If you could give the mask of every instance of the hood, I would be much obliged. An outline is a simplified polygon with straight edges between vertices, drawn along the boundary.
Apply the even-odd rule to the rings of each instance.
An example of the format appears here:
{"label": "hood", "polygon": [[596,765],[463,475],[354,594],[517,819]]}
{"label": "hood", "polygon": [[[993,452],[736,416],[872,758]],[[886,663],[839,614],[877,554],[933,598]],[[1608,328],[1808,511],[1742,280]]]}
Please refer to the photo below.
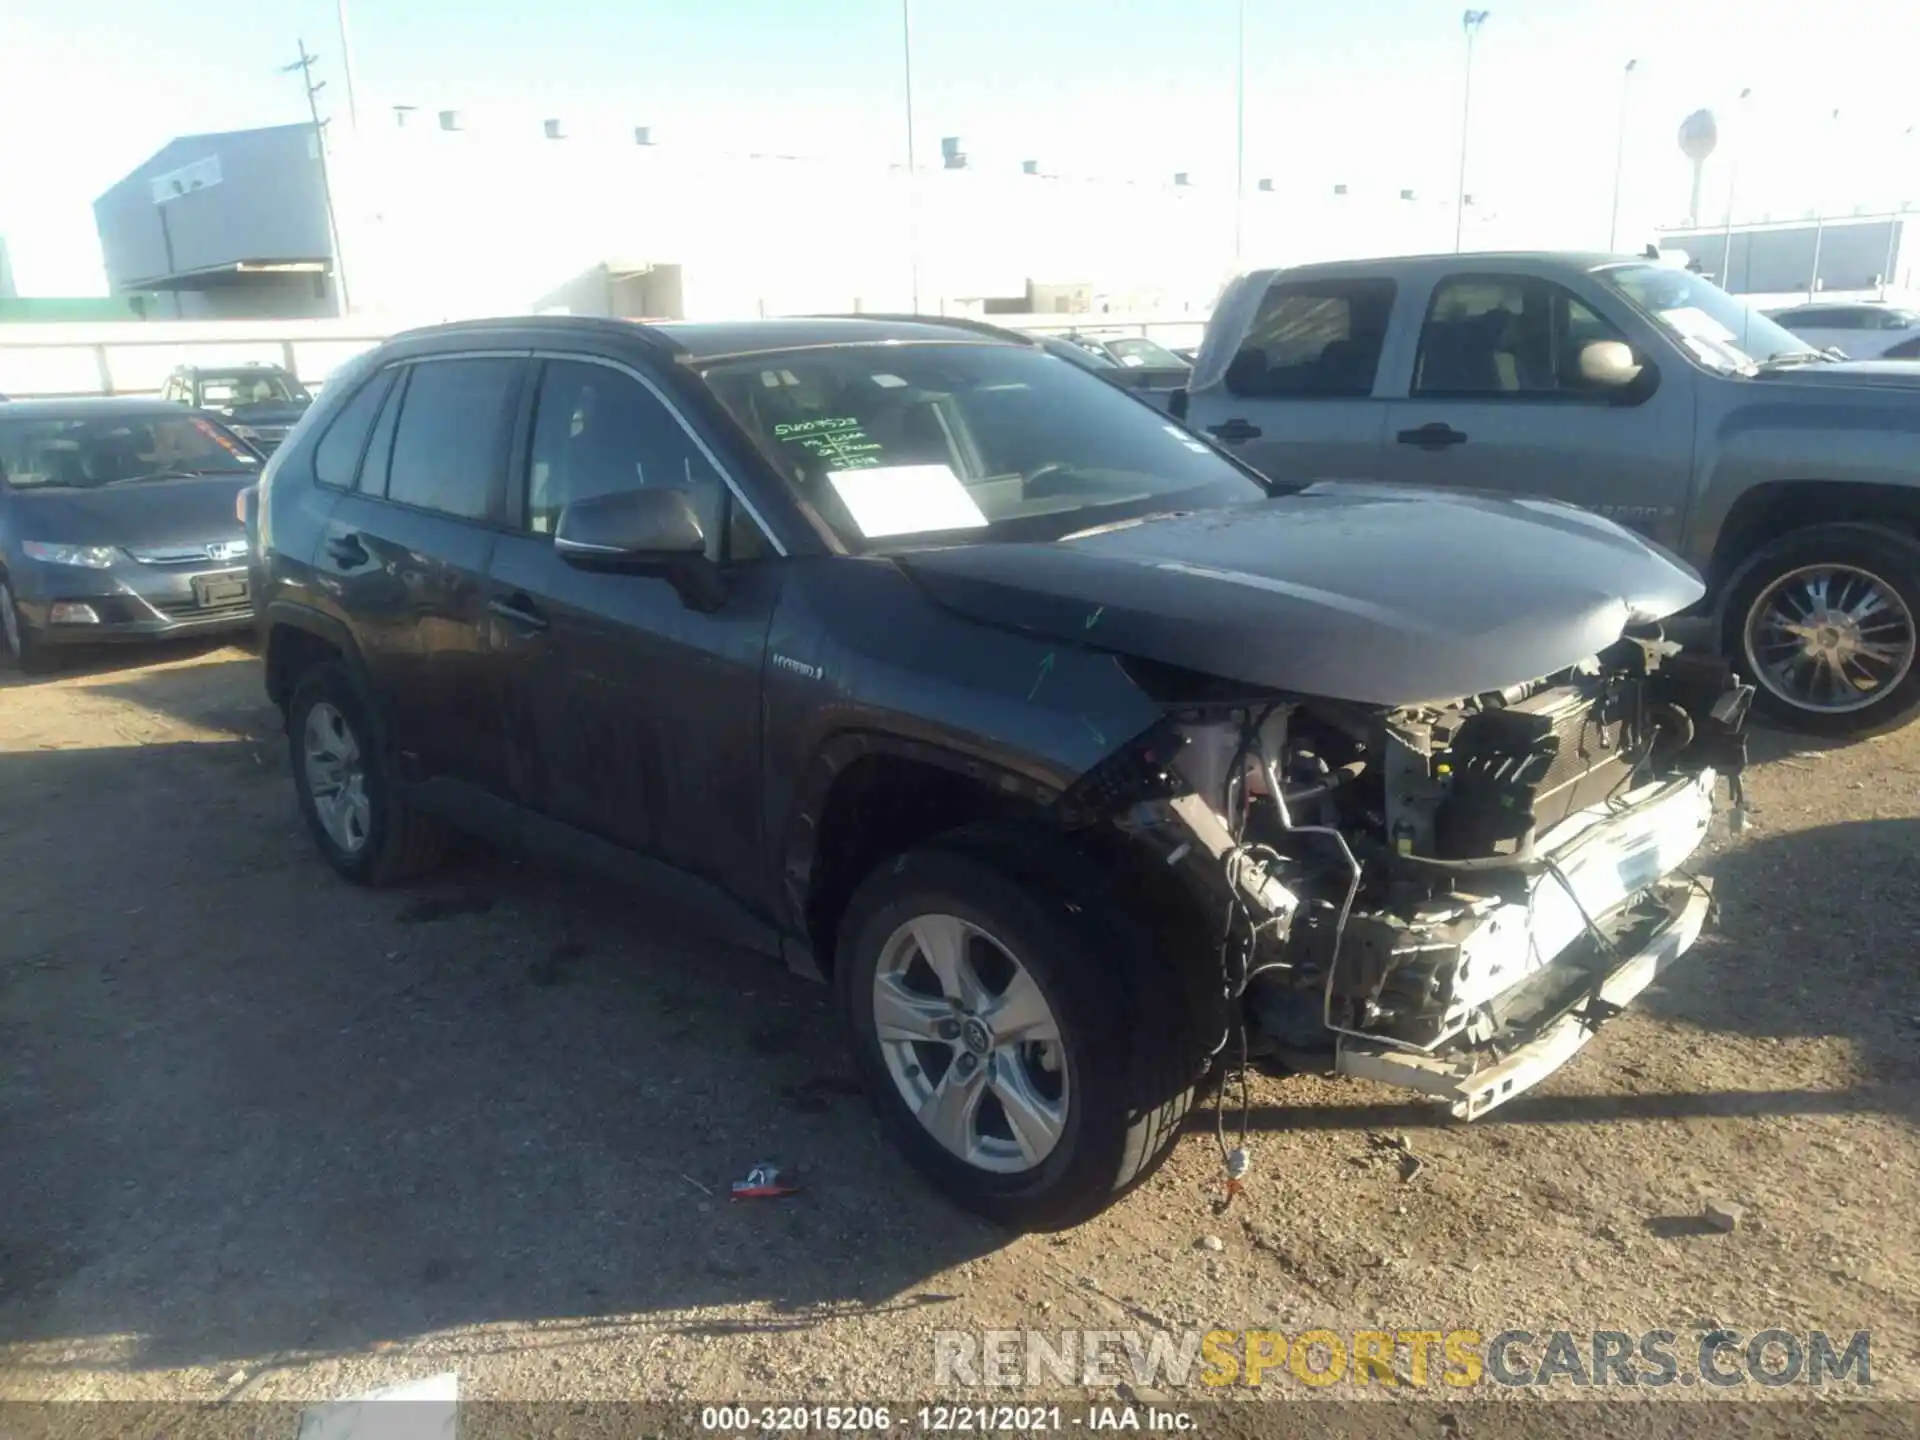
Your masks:
{"label": "hood", "polygon": [[1763,373],[1759,378],[1770,383],[1785,380],[1793,382],[1834,386],[1869,388],[1920,389],[1920,360],[1860,360],[1800,365]]}
{"label": "hood", "polygon": [[235,514],[236,494],[258,478],[252,473],[145,482],[92,489],[33,488],[8,492],[7,503],[13,514],[12,530],[17,538],[64,544],[151,547],[199,544],[245,534]]}
{"label": "hood", "polygon": [[249,425],[290,425],[297,421],[308,407],[305,402],[271,401],[262,403],[217,408],[215,413],[233,422]]}
{"label": "hood", "polygon": [[1250,505],[1121,524],[1048,544],[995,544],[908,553],[895,558],[939,604],[978,620],[1299,695],[1391,705],[1460,698],[1531,680],[1577,663],[1617,639],[1628,624],[1662,618],[1697,602],[1705,588],[1691,568],[1606,519],[1555,502],[1470,496],[1399,487],[1324,483]]}

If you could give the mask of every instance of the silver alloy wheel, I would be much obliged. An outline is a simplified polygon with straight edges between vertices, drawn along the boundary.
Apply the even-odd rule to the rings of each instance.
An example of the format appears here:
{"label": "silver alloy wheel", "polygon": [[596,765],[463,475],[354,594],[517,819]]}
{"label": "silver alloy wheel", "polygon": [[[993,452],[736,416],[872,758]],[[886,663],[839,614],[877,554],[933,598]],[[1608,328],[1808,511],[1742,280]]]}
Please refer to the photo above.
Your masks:
{"label": "silver alloy wheel", "polygon": [[1756,679],[1777,697],[1801,709],[1833,715],[1857,711],[1875,703],[1907,677],[1917,654],[1914,616],[1896,590],[1879,577],[1857,566],[1825,564],[1800,567],[1776,579],[1756,597],[1745,620],[1744,647]]}
{"label": "silver alloy wheel", "polygon": [[324,701],[314,704],[307,713],[303,735],[303,756],[306,785],[323,830],[345,854],[356,854],[366,845],[370,829],[371,807],[366,788],[366,771],[358,740],[341,710]]}
{"label": "silver alloy wheel", "polygon": [[907,1106],[934,1140],[971,1166],[995,1173],[1020,1173],[1041,1164],[1061,1140],[1070,1110],[1069,1072],[1059,1024],[1034,977],[1003,943],[972,923],[950,915],[922,915],[897,928],[881,951],[872,986],[875,1028],[888,1071]]}
{"label": "silver alloy wheel", "polygon": [[21,657],[23,650],[20,623],[10,588],[0,584],[0,632],[3,632],[8,653],[17,660]]}

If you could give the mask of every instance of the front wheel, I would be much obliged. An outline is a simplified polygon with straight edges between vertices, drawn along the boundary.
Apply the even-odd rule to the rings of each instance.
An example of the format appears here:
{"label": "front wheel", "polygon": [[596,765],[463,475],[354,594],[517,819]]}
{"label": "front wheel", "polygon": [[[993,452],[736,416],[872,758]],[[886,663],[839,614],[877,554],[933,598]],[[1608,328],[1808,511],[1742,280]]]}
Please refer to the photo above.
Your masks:
{"label": "front wheel", "polygon": [[1018,1229],[1059,1229],[1090,1217],[1151,1171],[1170,1148],[1193,1095],[1194,1067],[1181,1064],[1180,1038],[1190,1030],[1148,999],[1122,929],[1027,873],[1017,880],[988,857],[933,846],[888,862],[859,889],[843,922],[835,979],[863,1081],[893,1141],[960,1205]]}
{"label": "front wheel", "polygon": [[1920,709],[1920,666],[1915,665],[1920,613],[1920,543],[1903,533],[1862,524],[1832,524],[1795,531],[1773,542],[1746,564],[1729,591],[1725,613],[1727,651],[1756,686],[1756,709],[1788,729],[1839,738],[1852,738],[1882,732],[1908,722]]}
{"label": "front wheel", "polygon": [[45,669],[44,652],[38,637],[19,612],[9,582],[0,578],[0,654],[15,668],[24,673],[35,673]]}

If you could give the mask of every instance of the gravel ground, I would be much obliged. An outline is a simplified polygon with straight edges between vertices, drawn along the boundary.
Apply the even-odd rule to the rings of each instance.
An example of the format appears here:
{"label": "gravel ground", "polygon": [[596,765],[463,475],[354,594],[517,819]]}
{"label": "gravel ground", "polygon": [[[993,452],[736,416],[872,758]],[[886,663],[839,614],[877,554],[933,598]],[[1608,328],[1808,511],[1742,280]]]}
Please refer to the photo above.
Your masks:
{"label": "gravel ground", "polygon": [[[1011,1239],[952,1209],[894,1159],[850,1084],[824,993],[595,883],[476,852],[415,889],[367,894],[335,880],[298,829],[278,726],[246,651],[203,647],[121,657],[45,679],[0,676],[0,1399],[325,1399],[452,1368],[472,1398],[906,1398],[933,1393],[932,1332],[1008,1327],[1532,1328],[1871,1330],[1878,1394],[1920,1399],[1920,1067],[1914,926],[1920,918],[1920,730],[1836,750],[1760,735],[1753,828],[1710,856],[1725,915],[1692,956],[1537,1093],[1467,1128],[1366,1083],[1296,1078],[1253,1082],[1253,1176],[1225,1214],[1209,1112],[1151,1183],[1097,1221],[1067,1235]],[[802,1167],[805,1193],[782,1201],[729,1204],[727,1182],[767,1157]],[[1709,1201],[1746,1207],[1731,1235],[1699,1222]]]}

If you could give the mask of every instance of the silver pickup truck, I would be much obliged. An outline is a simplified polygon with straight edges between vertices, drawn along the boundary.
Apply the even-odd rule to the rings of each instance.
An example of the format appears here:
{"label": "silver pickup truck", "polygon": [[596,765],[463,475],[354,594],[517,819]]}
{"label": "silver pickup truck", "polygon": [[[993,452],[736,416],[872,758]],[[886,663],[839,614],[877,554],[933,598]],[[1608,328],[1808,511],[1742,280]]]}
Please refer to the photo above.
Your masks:
{"label": "silver pickup truck", "polygon": [[1175,397],[1173,413],[1276,481],[1355,480],[1544,496],[1596,510],[1660,543],[1699,569],[1710,587],[1701,608],[1739,669],[1757,683],[1757,705],[1779,724],[1842,737],[1886,730],[1920,712],[1915,620],[1920,614],[1920,362],[1839,362],[1698,275],[1663,261],[1603,255],[1501,253],[1433,256],[1247,272],[1228,285],[1212,315],[1186,395]]}

